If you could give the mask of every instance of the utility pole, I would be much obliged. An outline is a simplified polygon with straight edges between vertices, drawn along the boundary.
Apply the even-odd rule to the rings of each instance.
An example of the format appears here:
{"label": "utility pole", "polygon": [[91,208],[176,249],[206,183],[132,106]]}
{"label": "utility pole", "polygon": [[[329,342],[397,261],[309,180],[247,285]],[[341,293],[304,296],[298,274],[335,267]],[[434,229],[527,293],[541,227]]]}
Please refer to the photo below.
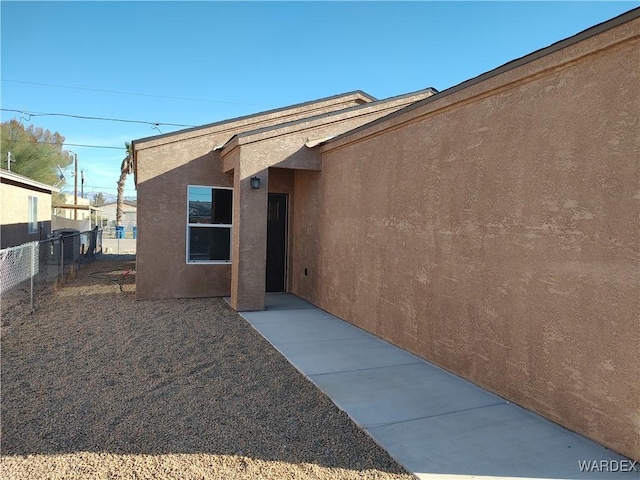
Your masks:
{"label": "utility pole", "polygon": [[12,158],[12,155],[10,151],[7,151],[7,167],[8,171],[12,171],[11,170],[10,166],[12,161],[14,161],[16,160]]}
{"label": "utility pole", "polygon": [[74,208],[74,220],[77,220],[77,207],[78,201],[77,203],[78,193],[78,166],[77,155],[75,152],[74,155],[74,204],[76,208]]}
{"label": "utility pole", "polygon": [[81,170],[81,198],[85,199],[84,198],[84,185],[85,181],[84,174],[84,170]]}

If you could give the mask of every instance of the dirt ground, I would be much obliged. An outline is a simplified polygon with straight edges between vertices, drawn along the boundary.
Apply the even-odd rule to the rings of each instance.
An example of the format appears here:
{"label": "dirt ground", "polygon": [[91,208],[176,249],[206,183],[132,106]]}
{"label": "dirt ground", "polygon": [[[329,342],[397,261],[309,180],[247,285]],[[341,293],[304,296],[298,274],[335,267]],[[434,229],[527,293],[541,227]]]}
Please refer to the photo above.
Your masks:
{"label": "dirt ground", "polygon": [[404,479],[413,479],[325,396],[220,299],[135,301],[135,263],[127,258],[110,257],[87,264],[64,287],[39,299],[35,314],[16,312],[2,328],[1,349],[1,479]]}

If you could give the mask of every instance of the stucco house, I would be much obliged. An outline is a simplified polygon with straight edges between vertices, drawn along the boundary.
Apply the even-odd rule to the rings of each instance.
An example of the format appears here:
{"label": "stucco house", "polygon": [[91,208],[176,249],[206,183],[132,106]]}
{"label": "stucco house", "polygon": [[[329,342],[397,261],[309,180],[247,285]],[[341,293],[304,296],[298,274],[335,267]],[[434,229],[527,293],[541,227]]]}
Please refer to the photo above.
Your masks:
{"label": "stucco house", "polygon": [[[144,230],[149,245],[137,254],[137,263],[144,273],[137,281],[137,298],[232,296],[233,307],[242,310],[263,308],[266,285],[266,214],[259,219],[254,218],[258,210],[267,209],[268,192],[289,195],[289,212],[293,207],[293,185],[296,170],[320,170],[318,151],[310,146],[329,136],[342,133],[388,114],[436,93],[432,88],[381,101],[359,91],[154,137],[133,141],[135,164],[134,174],[138,201],[138,239]],[[291,281],[289,260],[291,252],[288,235],[282,239],[288,254],[275,267],[288,288]],[[190,212],[198,207],[198,202],[211,204],[215,198],[215,212],[209,211],[209,220]],[[257,234],[264,244],[254,252],[250,251]],[[251,189],[251,177],[261,178],[260,189]],[[252,289],[244,288],[242,282],[250,282]],[[289,220],[279,228],[289,227]],[[254,153],[257,158],[245,160]],[[239,163],[242,149],[243,162]]]}
{"label": "stucco house", "polygon": [[[122,212],[123,214],[121,224],[127,229],[137,226],[137,201],[123,200]],[[109,202],[100,206],[103,220],[106,227],[114,228],[116,224],[116,218],[117,202]]]}
{"label": "stucco house", "polygon": [[52,193],[59,192],[59,188],[36,181],[24,176],[5,170],[0,170],[0,248],[5,248],[29,242],[45,239],[51,231],[52,211]]}
{"label": "stucco house", "polygon": [[634,459],[640,459],[640,327],[640,224],[640,9],[634,10],[442,92],[430,89],[381,101],[359,91],[133,142],[138,203],[137,298],[229,296],[235,310],[264,310],[266,291],[289,291],[337,316]]}
{"label": "stucco house", "polygon": [[[65,193],[60,195],[59,203],[54,204],[53,215],[59,217],[71,220],[79,220],[77,221],[88,220],[90,217],[90,200],[87,198],[83,198],[79,196],[75,198],[73,194]],[[80,208],[72,208],[76,206],[80,206]]]}

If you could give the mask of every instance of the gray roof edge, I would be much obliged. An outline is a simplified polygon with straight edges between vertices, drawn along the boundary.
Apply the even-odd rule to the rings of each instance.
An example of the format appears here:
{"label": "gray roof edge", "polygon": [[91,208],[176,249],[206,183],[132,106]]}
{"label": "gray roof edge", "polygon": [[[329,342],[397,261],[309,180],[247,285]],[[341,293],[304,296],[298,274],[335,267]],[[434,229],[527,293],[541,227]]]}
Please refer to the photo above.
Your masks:
{"label": "gray roof edge", "polygon": [[371,100],[370,104],[379,100],[361,90],[352,91],[338,94],[313,100],[268,110],[258,112],[251,114],[226,119],[211,123],[179,130],[169,133],[132,140],[132,145],[160,139],[205,129],[238,121],[275,113],[311,105],[316,103],[334,100],[355,95],[361,95]]}
{"label": "gray roof edge", "polygon": [[[137,207],[137,200],[131,200],[123,199],[123,204],[133,207]],[[98,208],[111,205],[117,205],[117,201],[110,201],[112,202],[107,202],[101,205]]]}
{"label": "gray roof edge", "polygon": [[243,131],[233,136],[225,145],[229,143],[235,138],[241,138],[273,130],[277,130],[286,127],[345,113],[374,106],[381,105],[388,102],[399,100],[423,93],[432,92],[435,96],[438,92],[434,87],[427,87],[427,88],[412,92],[406,93],[380,100],[376,100],[372,102],[354,106],[339,110],[332,111],[282,123],[252,130]]}
{"label": "gray roof edge", "polygon": [[[2,169],[0,169],[0,178],[5,179],[9,182],[17,183],[42,190],[47,190],[51,192],[60,192],[59,188],[53,185],[50,185],[14,172]],[[0,181],[0,183],[6,183],[1,181]]]}
{"label": "gray roof edge", "polygon": [[389,114],[336,136],[326,141],[322,145],[333,143],[353,134],[374,126],[432,102],[499,75],[556,52],[631,21],[640,17],[640,6],[613,18],[590,27],[574,35],[558,41],[550,45],[513,60],[454,86],[448,88],[434,95],[409,105]]}

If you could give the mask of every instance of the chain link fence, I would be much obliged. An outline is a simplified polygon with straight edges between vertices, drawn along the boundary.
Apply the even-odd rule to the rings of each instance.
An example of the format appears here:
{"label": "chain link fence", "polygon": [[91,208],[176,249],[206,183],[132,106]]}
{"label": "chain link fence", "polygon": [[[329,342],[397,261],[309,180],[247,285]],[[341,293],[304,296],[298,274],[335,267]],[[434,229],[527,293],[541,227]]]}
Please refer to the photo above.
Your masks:
{"label": "chain link fence", "polygon": [[89,261],[102,252],[102,230],[95,229],[87,232],[64,231],[45,240],[25,244],[0,250],[0,320],[3,326],[11,324],[11,317],[26,311],[36,311],[38,297],[61,286],[81,268],[82,263]]}

